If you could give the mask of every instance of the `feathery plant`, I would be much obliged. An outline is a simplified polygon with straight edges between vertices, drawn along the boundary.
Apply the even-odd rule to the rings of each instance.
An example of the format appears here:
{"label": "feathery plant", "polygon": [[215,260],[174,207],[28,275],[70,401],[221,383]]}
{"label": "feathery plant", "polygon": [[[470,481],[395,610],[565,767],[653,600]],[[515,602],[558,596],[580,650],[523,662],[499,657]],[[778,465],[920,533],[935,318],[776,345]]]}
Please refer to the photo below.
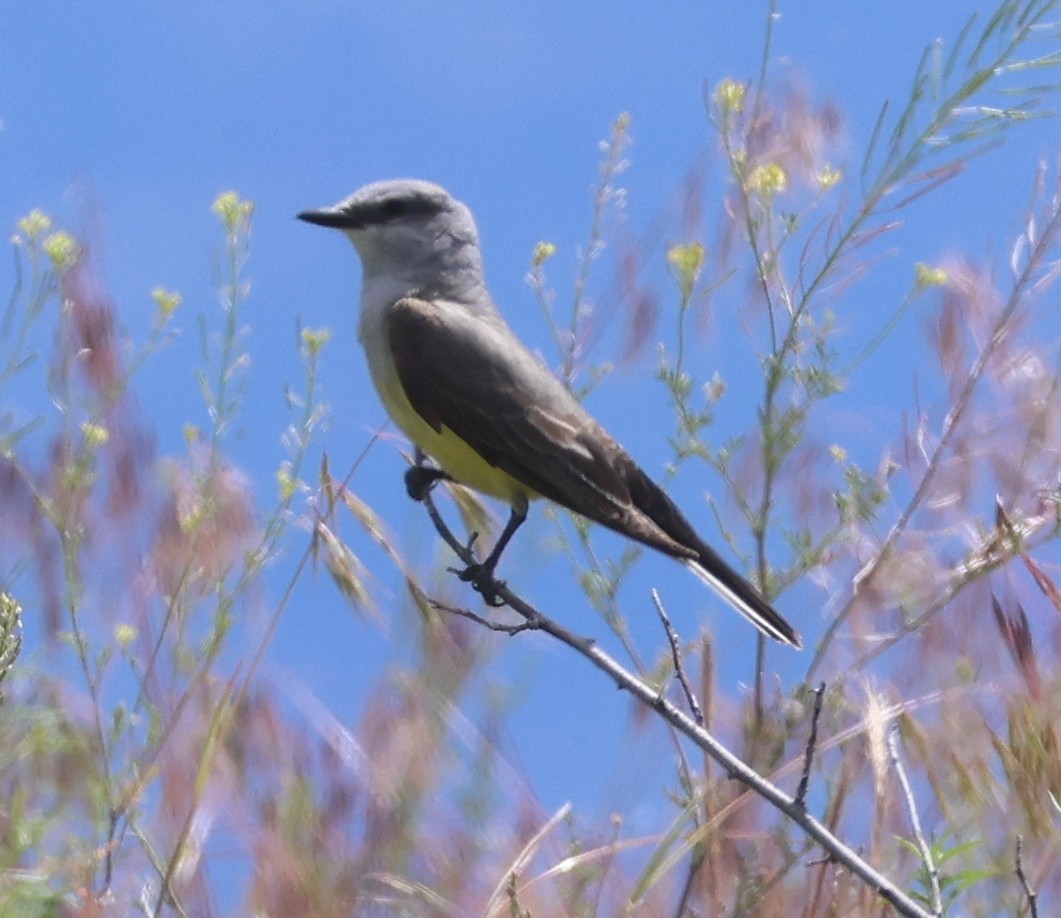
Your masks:
{"label": "feathery plant", "polygon": [[[940,493],[935,481],[963,459],[988,459],[1007,447],[1004,439],[970,452],[970,437],[983,416],[973,410],[987,385],[1008,384],[1004,368],[1026,360],[1012,342],[1056,276],[1056,206],[1045,174],[1036,179],[1037,206],[1013,248],[1011,288],[989,294],[1001,304],[994,312],[977,306],[989,281],[966,266],[914,264],[908,293],[855,348],[837,333],[837,303],[870,272],[885,270],[880,248],[907,209],[963,173],[974,159],[997,147],[1009,130],[1050,113],[1044,105],[1053,71],[1060,62],[1056,2],[1004,2],[987,18],[969,17],[952,45],[934,41],[918,62],[908,98],[901,106],[883,105],[859,167],[852,172],[828,160],[829,142],[837,131],[836,113],[794,93],[778,94],[770,78],[775,6],[770,6],[760,72],[754,80],[722,80],[705,99],[729,178],[722,238],[717,244],[692,237],[667,247],[665,262],[677,291],[673,340],[662,348],[658,375],[675,407],[675,466],[702,461],[719,477],[741,523],[736,527],[721,504],[715,507],[720,529],[739,551],[742,530],[751,537],[750,568],[768,596],[778,595],[816,569],[850,570],[856,588],[826,606],[826,629],[810,660],[809,675],[816,679],[832,654],[841,672],[860,673],[885,649],[922,632],[949,603],[1013,558],[1021,558],[1050,597],[1049,580],[1026,551],[1057,538],[1056,474],[1037,452],[1056,401],[1056,375],[1047,375],[1033,392],[1004,406],[1009,415],[1025,418],[1010,449],[1022,456],[1023,489],[1011,488],[1019,520],[976,522],[980,535],[957,563],[946,563],[935,586],[914,585],[919,567],[903,560],[912,549],[919,565],[929,560],[918,540],[937,538],[944,554],[950,545],[946,527],[930,532]],[[917,422],[929,448],[923,466],[909,468],[890,458],[868,471],[838,437],[822,445],[829,462],[809,466],[806,458],[818,435],[814,421],[824,403],[849,390],[854,370],[872,358],[914,304],[941,296],[951,341],[960,341],[959,315],[976,316],[975,343],[987,342],[978,355],[966,345],[944,342],[956,399],[934,433],[927,412]],[[702,375],[690,328],[699,309],[724,297],[747,269],[756,290],[744,321],[763,379],[755,432],[713,443],[715,413],[728,394],[726,381],[713,369]],[[767,699],[761,642],[744,756],[767,767],[779,766],[787,737],[771,725],[788,703],[781,696]],[[617,592],[628,563],[598,558],[589,546],[586,527],[575,528],[590,564],[577,566],[583,588],[617,634],[625,633]],[[844,748],[839,782],[829,797],[836,816],[850,809],[859,769]],[[1036,673],[1033,647],[1001,612],[1006,644],[1025,673]],[[873,612],[881,632],[853,657],[845,648],[856,611],[863,621]],[[816,492],[828,496],[832,514],[807,524],[789,504]],[[552,302],[541,268],[555,249],[544,243],[535,252],[529,281],[546,309]],[[855,713],[867,731],[880,715],[841,701],[834,697],[836,726]],[[929,846],[937,865],[951,857],[972,857],[971,848]],[[973,868],[960,874],[979,883],[998,874]],[[758,471],[753,487],[744,471],[752,458]],[[692,796],[714,794],[708,780]],[[726,261],[710,263],[716,251],[726,251]],[[1038,493],[1046,505],[1027,506]],[[967,779],[985,783],[976,769]],[[911,711],[925,702],[910,698]]]}
{"label": "feathery plant", "polygon": [[[0,326],[0,398],[12,405],[28,381],[50,397],[49,407],[0,414],[0,507],[14,537],[0,579],[0,913],[49,915],[72,909],[191,915],[214,910],[230,842],[249,869],[242,909],[259,914],[345,914],[386,910],[415,914],[879,914],[881,892],[838,865],[787,811],[783,817],[667,728],[675,768],[665,825],[639,835],[620,820],[597,832],[567,805],[546,814],[499,750],[512,690],[488,679],[484,633],[431,596],[355,483],[322,458],[316,482],[307,468],[327,413],[318,386],[329,332],[303,327],[297,339],[303,382],[285,395],[289,414],[271,500],[233,462],[248,380],[254,316],[248,277],[253,206],[229,192],[213,204],[223,235],[214,278],[220,305],[198,321],[205,424],[186,426],[184,455],[159,458],[135,395],[139,368],[162,358],[188,308],[177,291],[153,290],[154,322],[143,344],[127,346],[92,267],[90,247],[35,210],[16,227],[13,291]],[[806,676],[830,682],[824,693],[769,684],[761,645],[748,698],[718,691],[718,650],[707,635],[646,654],[628,632],[625,586],[639,549],[605,555],[582,520],[557,532],[582,591],[658,701],[672,697],[676,674],[699,724],[739,744],[741,756],[778,785],[796,785],[802,767],[811,791],[799,802],[905,890],[917,914],[1030,913],[1039,894],[1056,897],[1058,768],[1056,650],[1040,637],[1042,616],[1061,613],[1051,564],[1039,557],[1058,537],[1061,469],[1054,445],[1060,387],[1055,336],[1040,333],[1058,267],[1059,183],[1047,169],[1035,177],[1034,199],[1003,276],[966,261],[900,266],[909,290],[852,344],[837,329],[867,320],[845,308],[848,293],[869,274],[893,269],[880,250],[904,214],[1029,119],[1045,116],[1059,36],[1056,2],[1008,0],[924,52],[902,105],[884,105],[854,169],[830,160],[838,113],[774,81],[775,3],[770,3],[758,73],[714,83],[704,101],[726,184],[717,239],[702,230],[700,185],[691,179],[680,236],[619,253],[617,290],[630,310],[630,350],[651,337],[653,317],[664,317],[656,377],[673,409],[671,477],[706,470],[723,485],[712,508],[723,535],[771,598],[814,575],[830,595],[799,619],[813,645]],[[374,577],[357,540],[340,537],[340,513],[349,513],[376,555],[399,572],[411,599],[399,622],[404,655],[382,671],[353,726],[294,683],[275,695],[257,674],[277,622],[317,557],[358,611],[376,608]],[[588,360],[601,327],[592,292],[624,203],[631,120],[620,115],[602,146],[586,242],[573,262],[570,305],[561,311],[545,271],[558,246],[539,243],[527,275],[557,349],[558,377],[582,398],[611,368]],[[877,464],[824,425],[824,406],[848,392],[914,306],[934,310],[941,408],[919,405]],[[704,310],[736,302],[749,356],[760,370],[753,429],[721,440],[715,423],[731,392],[698,336]],[[288,579],[256,633],[264,573],[282,553],[293,557]],[[486,511],[460,489],[450,489],[470,530],[483,530]],[[482,725],[463,715],[465,697],[487,697]],[[56,345],[47,362],[36,351],[53,329]],[[813,763],[805,758],[811,724],[819,732]],[[753,292],[742,306],[733,290],[748,278]],[[657,310],[650,283],[667,290]]]}
{"label": "feathery plant", "polygon": [[[810,424],[815,407],[846,389],[852,369],[879,345],[918,295],[946,281],[945,272],[919,265],[910,294],[860,353],[843,355],[835,331],[834,290],[845,291],[868,270],[858,259],[872,256],[882,237],[898,225],[897,212],[959,174],[971,159],[1001,139],[1006,131],[1037,113],[1043,87],[1006,84],[1006,77],[1059,63],[1050,43],[1058,28],[1046,18],[1054,12],[1054,3],[1005,3],[983,24],[972,16],[947,54],[937,41],[921,56],[909,99],[895,118],[884,104],[855,182],[824,157],[836,115],[826,107],[815,114],[804,99],[798,106],[777,107],[768,90],[767,78],[775,9],[770,9],[760,77],[748,83],[725,79],[714,89],[708,104],[732,183],[728,197],[734,232],[746,246],[758,292],[755,310],[765,313],[765,325],[753,340],[762,372],[763,390],[757,409],[757,436],[712,445],[705,435],[727,385],[717,373],[704,382],[686,371],[686,323],[693,300],[706,300],[735,275],[729,268],[720,280],[700,281],[704,248],[697,242],[672,246],[668,255],[680,295],[675,350],[664,351],[659,375],[671,394],[679,424],[674,443],[677,460],[697,458],[709,464],[723,481],[754,543],[752,567],[767,596],[773,596],[840,553],[853,528],[872,521],[889,497],[890,466],[877,474],[863,470],[840,444],[828,445],[838,479],[832,487],[835,516],[814,531],[785,510],[781,489],[797,456],[808,447]],[[735,474],[735,460],[744,460],[754,451],[761,473],[753,492]],[[774,538],[788,545],[788,558],[778,567],[771,565],[769,546]],[[761,642],[756,669],[756,717],[761,710],[763,665]],[[820,661],[844,616],[835,619],[815,657]]]}
{"label": "feathery plant", "polygon": [[[130,390],[135,372],[172,340],[181,294],[159,288],[152,292],[156,315],[146,342],[122,353],[112,305],[98,289],[86,251],[38,210],[18,222],[15,287],[0,331],[4,349],[2,384],[23,384],[39,368],[36,327],[58,315],[57,347],[45,376],[56,415],[3,419],[4,518],[29,534],[26,553],[3,578],[2,669],[17,685],[20,609],[8,593],[35,566],[41,576],[36,607],[77,661],[87,705],[76,716],[55,697],[34,709],[19,703],[5,725],[0,773],[12,789],[12,830],[23,834],[22,845],[4,848],[3,864],[37,853],[18,883],[0,883],[0,904],[34,915],[65,888],[108,897],[132,881],[141,883],[138,899],[148,913],[174,904],[169,884],[187,860],[190,828],[203,813],[201,793],[210,786],[229,693],[219,667],[237,604],[243,604],[290,522],[291,500],[306,489],[299,478],[307,448],[323,416],[315,388],[316,366],[328,333],[305,329],[301,338],[307,390],[288,399],[299,412],[286,437],[290,457],[281,468],[278,504],[259,530],[247,485],[221,452],[241,404],[242,312],[250,287],[242,275],[249,249],[251,204],[226,193],[213,206],[224,230],[224,278],[219,280],[224,326],[215,338],[200,323],[209,369],[199,375],[211,423],[207,438],[188,427],[189,457],[165,461],[161,492],[155,462]],[[198,771],[182,826],[171,836],[175,787],[191,761]],[[30,783],[16,774],[27,768],[46,778],[57,754],[79,769],[79,778]],[[50,458],[39,471],[36,439],[51,437]],[[138,569],[110,559],[146,551],[147,563]],[[71,820],[78,799],[86,809],[82,827]],[[46,841],[58,831],[68,840],[57,848]],[[104,585],[111,577],[125,585],[115,593]],[[54,794],[60,806],[41,806]],[[62,588],[50,595],[53,575]]]}
{"label": "feathery plant", "polygon": [[[883,603],[882,616],[897,598],[904,618],[853,661],[851,672],[859,672],[884,649],[922,632],[960,592],[1019,554],[1028,566],[1034,562],[1021,551],[1032,534],[1038,547],[1057,537],[1056,513],[1023,511],[1020,524],[984,524],[982,537],[914,612],[899,590],[872,583],[877,573],[902,567],[902,546],[925,535],[911,527],[929,514],[940,493],[933,482],[947,463],[993,457],[989,446],[969,451],[976,391],[1028,356],[1013,345],[1015,335],[1057,275],[1057,201],[1037,178],[1037,197],[1046,202],[1031,214],[1013,250],[1011,290],[989,293],[966,266],[953,271],[918,264],[910,292],[860,352],[844,356],[834,332],[834,289],[845,293],[866,268],[855,260],[873,258],[879,240],[897,226],[898,212],[960,174],[971,159],[998,143],[1006,131],[1036,115],[1049,87],[1014,82],[1013,76],[1057,67],[1057,3],[1004,3],[984,23],[970,17],[950,51],[935,42],[919,61],[909,101],[892,121],[888,105],[882,109],[860,170],[857,187],[828,161],[805,157],[806,150],[822,149],[814,138],[786,136],[797,125],[827,134],[832,115],[825,110],[818,124],[777,109],[767,89],[767,52],[758,82],[722,81],[709,102],[731,178],[730,213],[749,255],[758,289],[757,314],[766,313],[761,337],[753,337],[763,372],[757,438],[713,447],[706,438],[714,406],[725,394],[725,383],[716,376],[703,383],[686,371],[685,319],[699,284],[708,297],[716,285],[699,281],[703,254],[698,243],[675,245],[668,254],[680,295],[675,350],[665,352],[660,374],[677,408],[676,456],[703,459],[719,474],[754,540],[758,580],[771,596],[815,568],[844,557],[850,544],[872,552],[856,575],[851,597],[829,609],[828,626],[811,662],[810,675],[819,674],[856,608],[867,614],[866,595]],[[768,538],[786,523],[778,495],[798,454],[810,441],[815,408],[850,385],[850,372],[891,333],[914,299],[934,290],[942,291],[950,309],[950,332],[958,339],[958,315],[973,315],[981,353],[945,354],[958,384],[939,433],[931,436],[924,467],[912,470],[908,496],[881,540],[871,536],[891,497],[898,464],[887,462],[875,474],[863,471],[838,443],[828,449],[840,476],[833,491],[834,518],[815,534],[808,528],[782,533],[792,559],[776,570],[767,561]],[[1022,455],[1027,485],[1010,496],[1023,504],[1056,479],[1057,468],[1034,480],[1028,443],[1039,441],[1057,379],[1047,376],[1031,396],[1042,406],[1020,429],[1009,450]],[[735,457],[755,451],[762,477],[751,495],[732,470]],[[757,762],[763,702],[761,655],[757,668],[753,741],[746,753]],[[959,308],[989,296],[999,304],[995,310]],[[952,846],[937,852],[936,863],[969,850]],[[1034,403],[1006,405],[1018,416]],[[1031,653],[1027,642],[1014,656],[1027,661]],[[989,874],[973,869],[961,875],[982,880]],[[702,391],[703,401],[689,404]]]}
{"label": "feathery plant", "polygon": [[[5,593],[0,593],[0,682],[2,682],[17,660],[21,646],[21,607],[12,597]],[[0,692],[0,704],[3,700],[3,696]]]}

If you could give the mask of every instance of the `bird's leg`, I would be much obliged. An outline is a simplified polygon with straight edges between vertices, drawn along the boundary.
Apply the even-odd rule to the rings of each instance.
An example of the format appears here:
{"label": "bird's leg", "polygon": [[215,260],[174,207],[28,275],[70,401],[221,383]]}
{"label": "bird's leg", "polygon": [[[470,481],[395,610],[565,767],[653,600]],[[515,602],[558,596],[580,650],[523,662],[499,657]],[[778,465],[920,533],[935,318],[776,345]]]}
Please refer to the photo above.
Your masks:
{"label": "bird's leg", "polygon": [[418,447],[414,459],[414,464],[404,473],[404,481],[407,493],[415,502],[422,502],[427,494],[438,480],[454,480],[440,468],[425,464],[426,457]]}
{"label": "bird's leg", "polygon": [[496,544],[483,562],[469,564],[463,571],[457,572],[460,579],[466,582],[470,582],[475,590],[480,593],[486,603],[494,608],[504,605],[504,601],[498,594],[505,583],[494,579],[494,570],[507,544],[526,518],[527,508],[512,507],[510,516]]}

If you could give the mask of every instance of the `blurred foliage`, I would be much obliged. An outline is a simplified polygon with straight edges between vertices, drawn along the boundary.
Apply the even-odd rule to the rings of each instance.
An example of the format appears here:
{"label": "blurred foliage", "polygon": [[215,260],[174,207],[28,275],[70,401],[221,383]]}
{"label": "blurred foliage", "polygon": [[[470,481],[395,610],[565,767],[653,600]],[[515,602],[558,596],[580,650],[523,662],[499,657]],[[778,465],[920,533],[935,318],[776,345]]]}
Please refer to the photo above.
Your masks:
{"label": "blurred foliage", "polygon": [[[221,235],[215,274],[221,310],[199,317],[202,362],[196,374],[209,423],[185,428],[185,454],[162,457],[135,397],[137,369],[164,348],[190,307],[175,290],[154,289],[155,323],[143,344],[125,341],[85,241],[35,211],[16,222],[14,285],[0,328],[0,680],[0,915],[210,914],[237,877],[240,913],[268,915],[603,915],[632,914],[879,915],[877,895],[820,854],[794,826],[673,736],[676,771],[668,789],[643,788],[662,815],[654,832],[637,836],[621,822],[588,826],[570,805],[547,813],[507,760],[502,738],[510,699],[498,693],[474,724],[464,714],[464,698],[484,685],[496,636],[440,609],[354,480],[333,477],[326,457],[314,482],[305,465],[326,414],[316,375],[329,353],[327,329],[301,329],[296,343],[304,374],[285,395],[290,417],[271,507],[227,456],[232,427],[244,403],[253,321],[247,314],[253,204],[228,191],[213,204]],[[987,19],[970,18],[952,43],[926,48],[903,104],[884,106],[856,173],[833,163],[841,113],[772,78],[769,11],[758,77],[723,80],[704,95],[728,184],[713,221],[690,180],[680,240],[618,258],[627,356],[660,339],[657,380],[673,408],[673,476],[691,467],[713,478],[717,523],[769,596],[811,579],[828,602],[822,620],[809,626],[807,684],[828,680],[808,804],[835,831],[921,902],[961,915],[1027,914],[1031,902],[1014,875],[1014,838],[1023,837],[1023,872],[1045,900],[1061,894],[1057,718],[1061,700],[1056,632],[1061,596],[1052,574],[1061,507],[1061,408],[1057,335],[1046,332],[1061,222],[1057,175],[1042,169],[1006,274],[969,260],[899,266],[911,289],[853,348],[835,327],[846,294],[889,263],[874,256],[907,205],[960,177],[963,166],[1031,117],[1044,117],[1058,45],[1057,3],[1007,0]],[[278,619],[316,561],[373,628],[383,621],[414,650],[409,660],[389,664],[352,721],[296,688],[281,695],[256,675]],[[850,390],[853,369],[889,337],[913,302],[934,312],[932,345],[946,405],[909,404],[908,421],[867,465],[820,421],[822,406]],[[713,643],[704,635],[681,647],[706,723],[767,777],[796,783],[802,763],[814,693],[771,683],[760,660],[748,696],[716,685]],[[557,246],[543,241],[534,250],[529,278],[555,340],[561,380],[583,396],[611,367],[585,362],[597,318],[586,291],[623,206],[630,119],[620,115],[604,142],[587,243],[576,268],[569,311],[561,315],[547,271]],[[674,693],[670,651],[640,652],[628,635],[622,586],[639,552],[600,556],[590,527],[556,513],[558,542],[586,598],[647,683]],[[698,353],[699,318],[740,282],[748,292],[739,308],[761,374],[753,428],[718,443],[711,425],[730,390]],[[297,560],[263,634],[240,629],[241,612],[262,603],[261,574],[283,552]],[[362,554],[371,546],[402,574],[410,595],[383,603]],[[474,495],[446,486],[468,531],[488,531],[488,516]],[[27,417],[10,394],[28,378],[49,394],[50,411]],[[640,280],[648,268],[671,277],[666,309]],[[39,638],[40,654],[19,654],[23,626]],[[888,755],[886,737],[899,724],[904,756]],[[34,343],[51,337],[54,351],[44,360]]]}

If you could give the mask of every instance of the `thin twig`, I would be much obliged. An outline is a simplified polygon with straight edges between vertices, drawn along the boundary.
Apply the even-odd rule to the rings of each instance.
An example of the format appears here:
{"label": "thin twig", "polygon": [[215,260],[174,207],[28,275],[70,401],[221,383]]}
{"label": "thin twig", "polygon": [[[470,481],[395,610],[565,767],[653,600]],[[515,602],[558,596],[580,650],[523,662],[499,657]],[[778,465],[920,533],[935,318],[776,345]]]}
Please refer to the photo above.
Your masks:
{"label": "thin twig", "polygon": [[652,599],[663,626],[671,648],[676,678],[682,688],[695,721],[699,726],[704,727],[704,719],[702,711],[686,675],[678,637],[666,612],[656,589],[652,588],[651,593]]}
{"label": "thin twig", "polygon": [[572,805],[567,801],[549,818],[527,842],[520,851],[505,873],[505,880],[497,885],[488,899],[483,914],[489,916],[495,913],[495,909],[506,895],[512,900],[509,888],[515,889],[514,884],[526,869],[548,835],[565,821],[571,813]]}
{"label": "thin twig", "polygon": [[537,630],[538,624],[534,619],[528,619],[520,623],[511,624],[491,621],[468,610],[460,607],[456,607],[428,597],[427,602],[436,610],[460,617],[468,619],[493,631],[510,635],[515,635],[528,630]]}
{"label": "thin twig", "polygon": [[[705,726],[704,716],[687,676],[680,647],[680,642],[656,589],[651,589],[651,596],[662,623],[670,645],[675,669],[675,676],[682,688],[695,721],[701,727]],[[674,914],[679,918],[686,913],[686,908],[699,872],[706,860],[707,846],[700,840],[692,848],[688,871]],[[679,771],[687,793],[692,798],[696,793],[691,774],[682,746],[675,736],[679,759]],[[694,812],[694,819],[697,829],[701,829],[701,820],[698,812]]]}
{"label": "thin twig", "polygon": [[[812,678],[823,661],[834,636],[854,611],[862,591],[866,590],[892,555],[901,537],[908,529],[915,513],[928,498],[932,486],[967,410],[996,351],[1007,338],[1016,314],[1025,300],[1025,292],[1034,286],[1034,277],[1042,262],[1048,258],[1054,241],[1061,230],[1061,206],[1051,212],[1039,230],[1036,244],[1030,247],[1025,263],[996,319],[989,336],[967,373],[944,419],[934,448],[926,463],[924,472],[895,522],[890,528],[879,549],[855,576],[851,593],[840,612],[833,618],[819,642],[817,651],[808,669],[807,678]],[[906,627],[892,640],[879,642],[873,653],[879,653],[913,629]]]}
{"label": "thin twig", "polygon": [[1023,868],[1022,857],[1022,845],[1023,841],[1022,836],[1018,835],[1016,839],[1015,852],[1015,871],[1029,905],[1029,911],[1031,918],[1038,918],[1037,895],[1031,888],[1028,881]]}
{"label": "thin twig", "polygon": [[892,724],[887,733],[887,742],[890,759],[901,785],[912,827],[913,834],[920,853],[923,865],[931,883],[933,915],[941,915],[943,910],[941,889],[939,882],[939,871],[935,864],[921,826],[914,796],[899,754],[898,743],[898,722]]}
{"label": "thin twig", "polygon": [[[536,623],[536,629],[548,634],[579,653],[615,683],[657,714],[721,765],[728,775],[739,781],[795,823],[811,838],[826,850],[832,860],[850,871],[900,914],[909,918],[934,918],[930,914],[887,877],[878,871],[805,809],[795,798],[786,794],[739,758],[683,711],[663,697],[648,683],[636,677],[600,648],[593,639],[576,635],[528,603],[501,582],[496,585],[496,593],[514,612]],[[444,540],[464,563],[471,564],[476,560],[444,523],[429,492],[423,501],[434,524]]]}
{"label": "thin twig", "polygon": [[826,684],[823,680],[814,691],[815,697],[814,701],[810,731],[806,748],[803,767],[795,799],[805,809],[810,772],[817,741],[819,722]]}

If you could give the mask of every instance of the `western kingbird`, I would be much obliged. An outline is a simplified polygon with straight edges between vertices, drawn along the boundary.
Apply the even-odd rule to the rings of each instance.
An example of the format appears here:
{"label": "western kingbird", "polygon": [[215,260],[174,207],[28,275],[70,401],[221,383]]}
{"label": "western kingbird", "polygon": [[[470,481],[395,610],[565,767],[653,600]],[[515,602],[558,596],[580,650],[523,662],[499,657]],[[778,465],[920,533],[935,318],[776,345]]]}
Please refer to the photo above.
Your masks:
{"label": "western kingbird", "polygon": [[497,603],[493,571],[506,544],[525,519],[530,499],[545,497],[589,519],[684,562],[765,635],[800,648],[799,634],[751,585],[699,537],[671,500],[511,331],[494,304],[485,286],[476,226],[469,209],[437,185],[417,180],[392,180],[367,185],[332,207],[298,214],[309,223],[342,230],[356,248],[363,268],[358,336],[366,354],[372,380],[392,421],[441,468],[422,470],[405,478],[410,494],[416,497],[439,476],[450,478],[508,503],[512,512],[503,533],[486,559],[462,573],[492,605]]}

